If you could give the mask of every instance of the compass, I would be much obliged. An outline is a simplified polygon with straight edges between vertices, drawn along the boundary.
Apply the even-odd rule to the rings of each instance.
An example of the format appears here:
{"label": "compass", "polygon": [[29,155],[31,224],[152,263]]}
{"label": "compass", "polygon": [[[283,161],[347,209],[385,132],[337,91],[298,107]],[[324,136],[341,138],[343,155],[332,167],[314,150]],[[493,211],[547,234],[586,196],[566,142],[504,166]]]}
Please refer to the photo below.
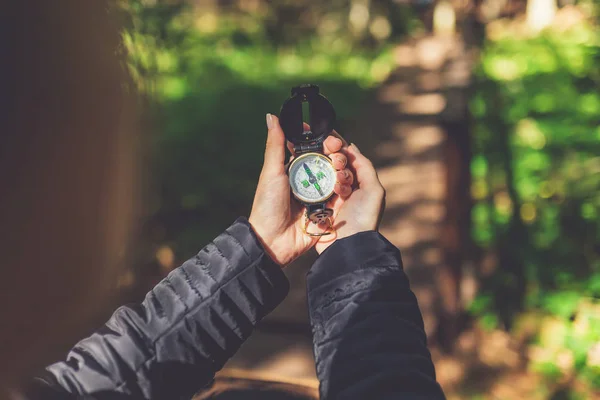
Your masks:
{"label": "compass", "polygon": [[[323,153],[323,143],[333,129],[335,121],[335,111],[330,102],[321,94],[317,85],[301,85],[291,89],[291,97],[284,102],[280,112],[280,124],[288,141],[294,146],[294,152],[296,156],[290,164],[288,171],[289,181],[292,193],[296,199],[306,207],[306,220],[305,233],[312,236],[322,236],[332,233],[333,229],[332,219],[333,210],[327,207],[327,203],[334,193],[334,188],[336,181],[336,171],[330,158]],[[326,232],[318,233],[310,233],[307,229],[310,222],[317,224],[328,223],[329,228]],[[307,102],[309,116],[303,116],[303,106]],[[310,129],[305,129],[304,120],[309,122]]]}
{"label": "compass", "polygon": [[313,204],[326,202],[332,196],[336,179],[335,170],[330,159],[323,155],[316,153],[308,153],[300,156],[291,163],[289,171],[290,184],[293,193],[296,198],[306,204]]}

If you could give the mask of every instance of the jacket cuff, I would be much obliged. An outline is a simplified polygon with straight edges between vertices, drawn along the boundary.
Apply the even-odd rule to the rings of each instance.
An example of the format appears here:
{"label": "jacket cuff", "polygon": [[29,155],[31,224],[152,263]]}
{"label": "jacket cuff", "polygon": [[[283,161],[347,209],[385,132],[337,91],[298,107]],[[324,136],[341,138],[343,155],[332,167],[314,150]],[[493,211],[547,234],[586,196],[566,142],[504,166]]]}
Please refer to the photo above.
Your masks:
{"label": "jacket cuff", "polygon": [[382,266],[387,266],[398,265],[400,258],[400,253],[398,249],[382,235],[376,231],[364,231],[336,241],[322,253],[312,267],[307,276],[309,290],[312,290],[346,274],[367,268],[374,268]]}
{"label": "jacket cuff", "polygon": [[256,265],[271,284],[273,292],[272,299],[275,306],[279,304],[286,297],[289,290],[289,282],[282,270],[281,266],[275,262],[264,248],[260,240],[246,217],[239,217],[225,232],[234,238],[242,247],[247,255],[252,261],[259,260]]}

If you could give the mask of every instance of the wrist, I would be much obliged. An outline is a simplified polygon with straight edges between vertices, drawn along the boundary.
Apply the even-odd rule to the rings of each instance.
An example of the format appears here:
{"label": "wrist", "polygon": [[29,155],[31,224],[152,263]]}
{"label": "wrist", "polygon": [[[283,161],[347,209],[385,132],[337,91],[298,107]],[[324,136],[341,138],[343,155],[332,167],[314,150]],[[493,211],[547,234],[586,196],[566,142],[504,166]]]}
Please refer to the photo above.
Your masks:
{"label": "wrist", "polygon": [[286,260],[281,256],[281,252],[277,248],[276,240],[265,232],[269,232],[265,229],[263,229],[261,225],[257,223],[250,217],[248,221],[250,225],[264,252],[277,264],[282,268],[287,264]]}
{"label": "wrist", "polygon": [[[364,229],[350,232],[346,232],[344,235],[337,236],[326,245],[317,250],[317,254],[321,255],[332,247],[338,247],[344,243],[352,243],[351,247],[361,247],[362,245],[361,241],[363,237],[369,237],[373,234],[376,234],[377,236],[381,236],[377,229]],[[347,244],[343,245],[347,247]]]}
{"label": "wrist", "polygon": [[377,231],[377,227],[361,227],[363,228],[355,227],[348,227],[344,226],[337,230],[336,231],[334,236],[330,239],[321,240],[319,243],[321,245],[316,247],[317,252],[319,255],[335,243],[342,240],[362,233],[367,232]]}

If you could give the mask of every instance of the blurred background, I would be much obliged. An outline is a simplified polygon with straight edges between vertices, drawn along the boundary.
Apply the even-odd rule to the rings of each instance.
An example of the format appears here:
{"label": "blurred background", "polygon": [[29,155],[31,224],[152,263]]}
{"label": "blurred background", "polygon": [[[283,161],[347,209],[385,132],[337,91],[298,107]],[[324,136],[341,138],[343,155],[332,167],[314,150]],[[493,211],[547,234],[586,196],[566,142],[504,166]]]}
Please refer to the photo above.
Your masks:
{"label": "blurred background", "polygon": [[[129,87],[136,96],[143,143],[138,151],[143,164],[142,199],[132,252],[133,262],[118,275],[119,299],[136,301],[173,268],[196,253],[240,215],[248,215],[261,165],[266,132],[265,113],[277,114],[291,87],[301,83],[317,83],[339,113],[338,131],[374,161],[388,194],[382,233],[401,249],[405,266],[421,306],[439,380],[450,399],[600,399],[600,2],[593,0],[205,0],[119,0],[115,10],[121,21],[121,47],[132,81]],[[310,253],[285,270],[293,285],[287,300],[258,327],[258,331],[227,366],[314,381],[314,366],[306,306],[304,276],[316,256]]]}

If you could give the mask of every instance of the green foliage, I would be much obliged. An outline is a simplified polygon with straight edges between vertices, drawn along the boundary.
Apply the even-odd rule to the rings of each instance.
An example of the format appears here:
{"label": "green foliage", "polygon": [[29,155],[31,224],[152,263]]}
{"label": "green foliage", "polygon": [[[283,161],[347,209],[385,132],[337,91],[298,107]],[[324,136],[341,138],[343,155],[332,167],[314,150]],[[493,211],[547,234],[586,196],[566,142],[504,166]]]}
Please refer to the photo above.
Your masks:
{"label": "green foliage", "polygon": [[[146,137],[151,146],[151,173],[158,197],[152,201],[150,224],[158,234],[152,240],[173,244],[178,254],[189,256],[239,215],[248,215],[262,160],[266,136],[265,117],[266,112],[277,114],[291,87],[301,83],[317,83],[335,106],[341,129],[354,118],[357,109],[369,93],[369,88],[387,77],[394,65],[386,40],[376,39],[369,24],[360,32],[350,32],[346,27],[350,1],[318,2],[313,1],[283,2],[239,2],[247,8],[222,7],[199,9],[192,4],[174,5],[168,2],[134,0],[121,3],[127,23],[123,38],[129,57],[129,67],[139,90],[144,93],[148,103],[146,117],[150,130]],[[372,3],[369,21],[389,26],[388,39],[404,34],[412,15],[408,8],[388,0]]]}
{"label": "green foliage", "polygon": [[560,362],[567,365],[572,356],[574,370],[591,383],[597,384],[600,377],[589,352],[600,339],[600,277],[600,162],[600,31],[597,26],[582,23],[566,32],[546,31],[536,37],[522,38],[505,35],[502,39],[486,42],[477,74],[477,91],[470,106],[476,122],[473,159],[471,167],[473,180],[473,238],[482,248],[493,250],[500,255],[497,271],[484,282],[483,295],[472,304],[472,312],[489,324],[492,315],[498,315],[508,327],[513,317],[525,309],[539,310],[556,322],[551,335],[541,333],[539,339],[544,348],[552,348],[554,352],[545,359],[534,361],[535,368],[552,380],[566,373]]}

